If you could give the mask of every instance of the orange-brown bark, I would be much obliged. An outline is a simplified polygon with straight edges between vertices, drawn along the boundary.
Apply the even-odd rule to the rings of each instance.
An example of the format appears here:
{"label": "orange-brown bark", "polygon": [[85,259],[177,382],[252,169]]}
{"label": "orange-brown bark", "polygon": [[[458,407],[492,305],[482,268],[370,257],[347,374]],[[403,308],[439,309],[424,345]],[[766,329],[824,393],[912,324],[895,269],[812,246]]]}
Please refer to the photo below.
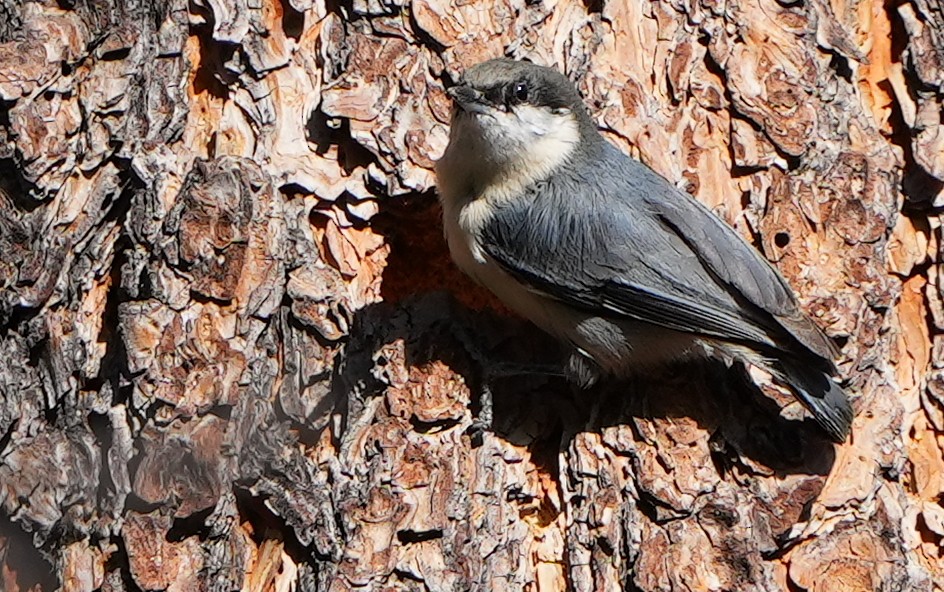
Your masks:
{"label": "orange-brown bark", "polygon": [[[7,590],[533,590],[944,590],[944,286],[940,212],[944,199],[944,13],[929,0],[840,2],[444,1],[201,0],[152,3],[0,1],[0,355],[0,588]],[[714,209],[779,267],[812,315],[843,350],[839,362],[857,411],[851,441],[834,447],[803,420],[803,410],[742,369],[695,363],[581,393],[554,379],[512,378],[495,384],[495,429],[476,447],[467,434],[484,365],[495,359],[545,363],[556,354],[553,344],[454,269],[441,240],[432,169],[448,138],[449,103],[444,89],[465,67],[502,54],[558,66],[574,79],[607,137]]]}

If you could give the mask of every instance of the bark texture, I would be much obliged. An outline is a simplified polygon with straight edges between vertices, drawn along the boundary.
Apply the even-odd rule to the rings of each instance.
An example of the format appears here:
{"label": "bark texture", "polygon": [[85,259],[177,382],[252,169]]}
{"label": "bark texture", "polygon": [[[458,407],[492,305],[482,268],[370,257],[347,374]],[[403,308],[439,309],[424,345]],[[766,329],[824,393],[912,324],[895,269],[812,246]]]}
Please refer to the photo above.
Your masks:
{"label": "bark texture", "polygon": [[[726,0],[496,0],[173,0],[151,3],[130,0],[0,1],[0,393],[0,590],[354,590],[927,591],[944,589],[944,242],[944,13],[936,0]],[[658,374],[580,394],[558,380],[514,378],[496,384],[495,432],[476,447],[467,435],[483,365],[493,360],[548,361],[555,346],[503,309],[451,267],[442,241],[431,170],[447,139],[449,105],[443,88],[466,66],[500,54],[558,66],[576,81],[607,137],[718,211],[777,265],[843,353],[840,362],[858,411],[851,442],[833,448],[777,390],[717,364],[685,364]]]}

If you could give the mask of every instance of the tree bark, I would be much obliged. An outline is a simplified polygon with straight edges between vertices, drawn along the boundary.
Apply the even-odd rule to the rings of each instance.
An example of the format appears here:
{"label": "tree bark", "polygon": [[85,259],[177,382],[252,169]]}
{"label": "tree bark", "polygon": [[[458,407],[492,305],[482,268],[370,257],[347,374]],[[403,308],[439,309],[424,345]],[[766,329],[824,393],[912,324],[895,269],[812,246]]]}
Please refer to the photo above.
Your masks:
{"label": "tree bark", "polygon": [[[0,426],[0,590],[28,590],[638,590],[927,591],[944,589],[944,341],[941,214],[944,203],[944,10],[933,0],[851,2],[751,0],[570,1],[193,0],[158,3],[112,0],[0,1]],[[557,66],[576,82],[607,138],[713,208],[776,264],[822,327],[842,348],[840,365],[857,413],[851,441],[835,447],[763,376],[714,363],[688,363],[581,393],[556,379],[517,377],[495,383],[495,428],[479,444],[468,436],[484,367],[496,360],[544,363],[557,357],[555,345],[454,269],[442,240],[432,167],[448,139],[449,103],[443,89],[467,66],[500,54]]]}

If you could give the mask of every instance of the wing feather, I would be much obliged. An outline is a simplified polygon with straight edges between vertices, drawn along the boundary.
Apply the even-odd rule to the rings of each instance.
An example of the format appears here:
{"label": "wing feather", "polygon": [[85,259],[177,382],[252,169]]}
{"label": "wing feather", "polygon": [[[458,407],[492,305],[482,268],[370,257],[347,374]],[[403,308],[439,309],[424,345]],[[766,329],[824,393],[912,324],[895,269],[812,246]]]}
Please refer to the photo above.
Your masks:
{"label": "wing feather", "polygon": [[562,173],[532,188],[534,195],[505,204],[483,230],[483,248],[505,271],[537,292],[577,308],[616,318],[623,317],[727,341],[751,344],[761,349],[772,348],[803,357],[814,354],[813,361],[831,371],[835,348],[818,327],[801,312],[789,287],[774,268],[728,226],[702,205],[644,166],[612,148],[596,164],[596,170]]}

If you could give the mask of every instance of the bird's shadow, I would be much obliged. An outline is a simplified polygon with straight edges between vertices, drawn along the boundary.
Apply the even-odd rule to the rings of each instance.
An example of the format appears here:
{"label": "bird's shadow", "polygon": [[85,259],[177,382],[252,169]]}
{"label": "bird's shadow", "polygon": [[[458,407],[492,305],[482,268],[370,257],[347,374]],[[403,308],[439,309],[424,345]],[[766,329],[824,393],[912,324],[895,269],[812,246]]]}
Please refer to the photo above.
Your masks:
{"label": "bird's shadow", "polygon": [[[565,449],[573,436],[582,432],[601,433],[612,426],[629,425],[640,440],[649,437],[637,429],[644,423],[647,431],[669,428],[684,419],[709,435],[712,461],[720,476],[744,459],[766,468],[770,474],[827,476],[835,460],[834,446],[811,420],[790,420],[781,415],[779,405],[761,392],[742,366],[729,367],[717,360],[677,362],[651,374],[641,374],[626,380],[604,380],[591,389],[581,390],[559,377],[537,374],[525,374],[488,380],[494,400],[493,434],[512,445],[533,448],[557,444],[559,452]],[[564,361],[558,345],[530,323],[487,310],[471,310],[443,291],[406,297],[395,303],[376,303],[356,312],[343,366],[337,369],[334,392],[336,403],[344,406],[347,416],[365,407],[364,399],[382,394],[386,388],[378,363],[390,364],[376,355],[386,346],[401,342],[406,368],[424,368],[440,361],[469,384],[469,414],[436,428],[465,429],[479,410],[477,398],[489,364],[545,365]]]}

